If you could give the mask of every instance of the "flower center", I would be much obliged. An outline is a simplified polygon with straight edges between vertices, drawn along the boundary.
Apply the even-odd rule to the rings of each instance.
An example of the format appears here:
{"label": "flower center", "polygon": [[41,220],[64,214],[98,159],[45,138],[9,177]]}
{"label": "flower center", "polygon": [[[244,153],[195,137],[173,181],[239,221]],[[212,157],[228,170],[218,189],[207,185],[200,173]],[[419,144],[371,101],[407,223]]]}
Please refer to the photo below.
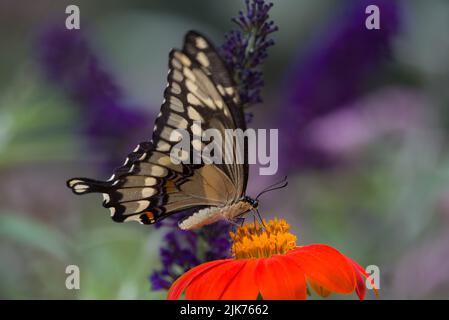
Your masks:
{"label": "flower center", "polygon": [[258,223],[250,223],[238,228],[234,234],[234,232],[230,232],[231,239],[233,240],[232,251],[233,256],[238,259],[253,258],[267,258],[275,254],[283,254],[295,248],[297,237],[289,232],[290,227],[285,220],[281,219],[280,220],[276,219],[264,222],[265,227]]}

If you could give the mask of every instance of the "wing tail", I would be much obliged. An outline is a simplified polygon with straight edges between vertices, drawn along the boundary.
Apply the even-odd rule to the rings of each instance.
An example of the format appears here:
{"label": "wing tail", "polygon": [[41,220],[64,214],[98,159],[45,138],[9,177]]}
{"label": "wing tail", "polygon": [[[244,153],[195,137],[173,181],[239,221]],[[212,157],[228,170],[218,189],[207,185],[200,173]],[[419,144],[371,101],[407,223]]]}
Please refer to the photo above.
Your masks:
{"label": "wing tail", "polygon": [[80,195],[90,193],[101,193],[106,192],[106,189],[111,186],[110,182],[99,181],[97,180],[85,178],[73,178],[67,181],[67,185],[75,194]]}

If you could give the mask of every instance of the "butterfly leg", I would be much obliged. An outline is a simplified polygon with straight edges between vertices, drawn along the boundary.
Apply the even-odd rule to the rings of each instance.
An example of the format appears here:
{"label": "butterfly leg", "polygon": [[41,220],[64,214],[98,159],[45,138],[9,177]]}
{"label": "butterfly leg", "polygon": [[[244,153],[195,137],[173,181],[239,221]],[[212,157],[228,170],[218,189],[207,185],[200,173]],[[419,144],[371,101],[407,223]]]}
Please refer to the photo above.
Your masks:
{"label": "butterfly leg", "polygon": [[240,221],[240,227],[242,227],[245,221],[245,218],[243,217],[236,219]]}
{"label": "butterfly leg", "polygon": [[[235,227],[241,227],[243,224],[245,219],[243,218],[237,218],[233,220],[225,220],[227,221]],[[241,221],[242,220],[244,221]]]}
{"label": "butterfly leg", "polygon": [[257,213],[257,216],[262,226],[266,231],[267,229],[267,228],[262,218],[258,209],[254,209],[253,212],[254,216],[254,220],[256,215],[255,216],[254,211]]}
{"label": "butterfly leg", "polygon": [[259,223],[262,227],[262,228],[266,230],[266,227],[263,220],[260,215],[259,211],[256,209],[251,210],[251,211],[253,218],[253,224],[255,229],[257,226],[257,221],[258,219]]}
{"label": "butterfly leg", "polygon": [[237,229],[242,227],[245,221],[245,218],[243,217],[238,217],[233,220],[235,221],[230,221],[232,225],[232,231],[235,233]]}

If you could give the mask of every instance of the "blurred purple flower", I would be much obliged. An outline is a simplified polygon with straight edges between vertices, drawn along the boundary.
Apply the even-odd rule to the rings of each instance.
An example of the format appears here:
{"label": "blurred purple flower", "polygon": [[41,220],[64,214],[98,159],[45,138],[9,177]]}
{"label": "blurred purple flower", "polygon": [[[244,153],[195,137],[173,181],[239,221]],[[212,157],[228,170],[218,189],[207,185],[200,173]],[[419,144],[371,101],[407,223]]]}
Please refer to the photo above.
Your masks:
{"label": "blurred purple flower", "polygon": [[392,278],[391,291],[393,294],[393,298],[408,299],[430,299],[442,296],[443,293],[447,293],[449,289],[449,282],[447,274],[449,267],[449,229],[445,226],[445,228],[430,238],[420,243],[414,243],[411,247],[399,260],[392,271]]}
{"label": "blurred purple flower", "polygon": [[40,37],[38,43],[38,58],[44,73],[49,80],[59,87],[79,106],[83,116],[83,121],[81,125],[82,130],[90,136],[90,141],[97,150],[104,151],[106,159],[113,161],[123,157],[135,143],[136,139],[140,140],[143,136],[143,132],[147,132],[152,121],[147,114],[124,102],[124,97],[123,93],[111,75],[106,71],[90,48],[88,42],[80,30],[68,30],[58,25],[47,27]]}
{"label": "blurred purple flower", "polygon": [[267,48],[275,44],[273,39],[269,38],[270,34],[278,30],[278,28],[273,21],[268,21],[269,17],[268,13],[274,4],[270,3],[266,4],[264,0],[246,0],[246,12],[240,11],[238,16],[231,20],[238,25],[239,30],[232,30],[225,35],[225,42],[221,49],[222,56],[230,69],[233,73],[234,79],[239,89],[240,98],[244,106],[261,102],[260,92],[264,84],[261,68],[263,62],[267,57]]}
{"label": "blurred purple flower", "polygon": [[434,210],[425,214],[431,217],[427,220],[431,223],[424,226],[420,237],[411,242],[409,242],[405,249],[401,247],[402,249],[392,268],[387,271],[391,274],[391,279],[389,285],[389,290],[393,299],[440,299],[440,297],[447,297],[449,290],[449,279],[448,275],[449,265],[449,190],[446,189],[440,190],[440,194],[436,198]]}
{"label": "blurred purple flower", "polygon": [[375,92],[364,96],[334,112],[328,115],[321,117],[310,124],[304,132],[304,138],[313,143],[316,149],[337,158],[342,158],[361,147],[366,146],[380,137],[393,134],[404,134],[420,127],[429,122],[430,115],[427,107],[429,103],[423,94],[415,89],[400,87],[386,87]]}
{"label": "blurred purple flower", "polygon": [[[291,70],[287,76],[285,110],[281,112],[282,118],[281,133],[281,150],[285,161],[282,165],[284,170],[296,169],[301,167],[326,165],[333,162],[332,157],[316,150],[315,146],[304,138],[303,134],[307,127],[317,119],[338,110],[363,94],[366,87],[375,77],[379,68],[387,61],[391,53],[390,46],[394,36],[398,34],[400,26],[399,6],[398,1],[384,0],[362,0],[346,2],[342,12],[326,25],[323,31],[315,36],[315,41]],[[380,10],[380,30],[368,30],[365,26],[365,20],[368,16],[365,12],[367,5],[377,5]]]}

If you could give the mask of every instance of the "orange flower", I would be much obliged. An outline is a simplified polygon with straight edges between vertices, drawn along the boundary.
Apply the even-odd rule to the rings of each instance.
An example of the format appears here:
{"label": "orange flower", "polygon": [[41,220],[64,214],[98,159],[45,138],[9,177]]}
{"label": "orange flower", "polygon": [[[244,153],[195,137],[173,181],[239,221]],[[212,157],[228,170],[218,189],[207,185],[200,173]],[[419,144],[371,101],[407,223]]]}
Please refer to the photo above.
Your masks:
{"label": "orange flower", "polygon": [[349,294],[355,291],[360,300],[364,299],[366,290],[365,280],[369,276],[361,266],[332,247],[321,244],[315,244],[303,246],[296,246],[296,236],[289,232],[289,225],[283,220],[276,219],[265,223],[265,228],[257,224],[248,224],[241,227],[234,233],[230,233],[234,242],[232,249],[234,258],[214,261],[205,263],[193,268],[176,280],[171,287],[168,293],[168,299],[178,299],[185,290],[186,299],[225,299],[256,299],[260,296],[264,299],[307,299],[307,283],[319,296],[326,297],[331,293]]}

